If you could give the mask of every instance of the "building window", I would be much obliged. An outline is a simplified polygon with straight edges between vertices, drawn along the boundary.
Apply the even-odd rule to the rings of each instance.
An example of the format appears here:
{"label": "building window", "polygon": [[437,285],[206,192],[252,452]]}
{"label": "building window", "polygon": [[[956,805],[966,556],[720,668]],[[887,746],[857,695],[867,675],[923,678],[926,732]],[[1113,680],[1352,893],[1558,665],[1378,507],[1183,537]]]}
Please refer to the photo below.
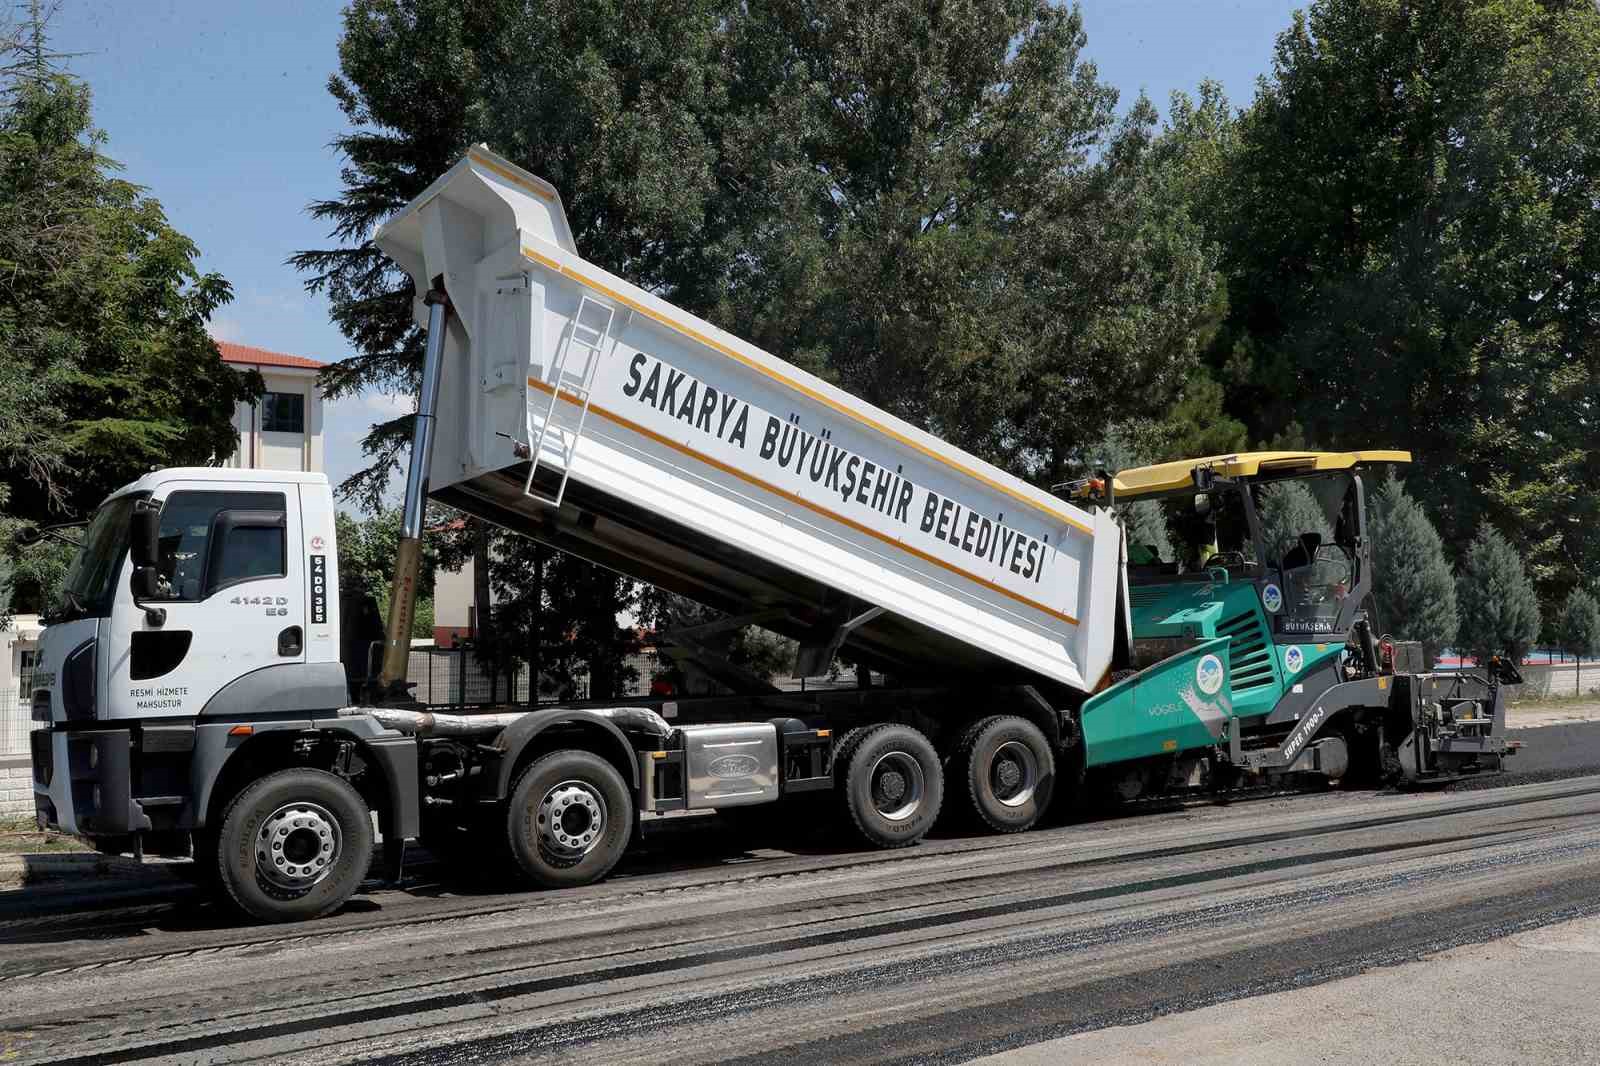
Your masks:
{"label": "building window", "polygon": [[262,432],[304,433],[304,395],[299,393],[266,392],[261,399]]}

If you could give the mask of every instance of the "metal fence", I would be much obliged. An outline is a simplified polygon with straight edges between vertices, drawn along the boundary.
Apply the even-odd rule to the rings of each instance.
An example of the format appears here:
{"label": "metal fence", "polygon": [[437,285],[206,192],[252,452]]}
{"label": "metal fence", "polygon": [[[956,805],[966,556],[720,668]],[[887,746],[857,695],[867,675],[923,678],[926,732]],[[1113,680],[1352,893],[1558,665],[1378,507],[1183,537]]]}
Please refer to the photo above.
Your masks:
{"label": "metal fence", "polygon": [[0,756],[28,754],[29,749],[28,734],[32,726],[30,697],[31,681],[25,681],[16,685],[0,690]]}
{"label": "metal fence", "polygon": [[528,671],[519,664],[514,674],[504,671],[492,672],[466,649],[413,649],[408,656],[407,679],[413,686],[413,694],[418,701],[431,706],[469,705],[496,702],[526,703],[528,698]]}
{"label": "metal fence", "polygon": [[[519,663],[513,676],[502,671],[497,678],[477,660],[470,648],[413,648],[410,653],[408,663],[408,681],[417,700],[431,706],[473,705],[497,702],[528,703],[528,671],[526,665]],[[632,680],[623,696],[640,696],[648,693],[660,664],[653,650],[645,650],[628,657],[625,664],[632,672]],[[589,699],[589,677],[580,674],[574,681],[572,691],[561,694],[561,700]],[[541,701],[554,700],[547,683]]]}

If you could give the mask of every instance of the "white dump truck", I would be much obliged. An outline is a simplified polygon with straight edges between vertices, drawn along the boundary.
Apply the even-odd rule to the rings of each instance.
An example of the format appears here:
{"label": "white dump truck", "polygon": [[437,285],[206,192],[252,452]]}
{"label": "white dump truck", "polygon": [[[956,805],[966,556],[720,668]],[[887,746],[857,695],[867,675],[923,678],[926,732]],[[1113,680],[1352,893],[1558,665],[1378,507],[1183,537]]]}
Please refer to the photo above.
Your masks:
{"label": "white dump truck", "polygon": [[[114,850],[194,855],[197,871],[246,912],[263,921],[316,917],[339,907],[369,874],[376,813],[388,875],[399,876],[406,840],[419,837],[438,855],[498,859],[534,886],[580,885],[605,876],[634,837],[642,815],[699,809],[748,814],[801,805],[880,847],[916,842],[947,807],[996,832],[1031,827],[1063,779],[1077,782],[1085,766],[1130,765],[1146,780],[1192,778],[1191,765],[1229,760],[1252,771],[1340,772],[1336,714],[1318,707],[1315,728],[1267,722],[1257,744],[1232,712],[1230,638],[1195,625],[1162,629],[1160,660],[1133,679],[1109,682],[1136,654],[1123,534],[1102,499],[1078,504],[1048,494],[607,273],[578,255],[555,188],[479,146],[378,232],[377,244],[413,277],[428,340],[387,636],[369,645],[340,597],[333,499],[322,475],[203,468],[158,470],[111,495],[90,520],[34,677],[33,780],[39,820]],[[728,669],[734,694],[441,713],[411,701],[404,680],[424,505],[428,497],[730,613],[722,627],[757,623],[799,641],[798,675],[820,672],[840,649],[893,680],[891,685],[791,694]],[[1460,693],[1451,727],[1414,755],[1418,773],[1451,769],[1497,756],[1498,698],[1471,729]],[[717,655],[703,628],[675,638],[717,673]],[[1231,484],[1224,469],[1203,461],[1206,487]],[[1379,452],[1321,468],[1341,477]]]}

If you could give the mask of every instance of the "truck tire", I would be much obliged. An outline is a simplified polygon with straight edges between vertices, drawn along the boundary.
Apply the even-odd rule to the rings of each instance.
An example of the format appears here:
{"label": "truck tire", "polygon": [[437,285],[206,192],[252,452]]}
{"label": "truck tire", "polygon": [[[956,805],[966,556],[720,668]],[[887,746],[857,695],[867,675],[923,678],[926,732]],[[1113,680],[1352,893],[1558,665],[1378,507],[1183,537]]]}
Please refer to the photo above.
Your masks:
{"label": "truck tire", "polygon": [[554,752],[540,757],[522,772],[512,790],[506,816],[506,840],[518,874],[530,884],[541,887],[577,887],[603,879],[622,857],[631,840],[635,816],[633,796],[626,782],[610,762],[591,752],[573,749]]}
{"label": "truck tire", "polygon": [[1034,724],[1018,716],[1000,715],[978,720],[961,736],[953,764],[953,779],[964,782],[971,813],[980,824],[998,833],[1017,833],[1031,828],[1049,807],[1055,783],[1055,760],[1047,738]]}
{"label": "truck tire", "polygon": [[367,876],[372,856],[374,836],[368,807],[350,783],[333,774],[308,767],[275,772],[250,784],[230,803],[217,836],[216,862],[219,882],[227,899],[249,916],[267,922],[308,920],[329,914],[344,904]]}
{"label": "truck tire", "polygon": [[943,773],[937,753],[925,735],[910,726],[883,723],[863,730],[856,736],[849,737],[836,758],[839,793],[844,810],[860,835],[869,843],[880,848],[905,847],[921,839],[936,822],[943,799]]}

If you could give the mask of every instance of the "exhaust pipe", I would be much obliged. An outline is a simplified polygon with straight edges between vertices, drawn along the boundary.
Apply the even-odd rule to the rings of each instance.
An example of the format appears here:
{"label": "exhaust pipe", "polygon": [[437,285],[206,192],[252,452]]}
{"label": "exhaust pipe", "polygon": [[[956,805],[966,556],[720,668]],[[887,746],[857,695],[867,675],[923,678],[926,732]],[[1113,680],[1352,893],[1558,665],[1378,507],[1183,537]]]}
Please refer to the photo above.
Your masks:
{"label": "exhaust pipe", "polygon": [[371,717],[387,728],[418,736],[471,736],[498,732],[531,712],[525,711],[470,715],[460,715],[377,707],[345,707],[338,712],[341,717]]}
{"label": "exhaust pipe", "polygon": [[[453,714],[385,707],[349,706],[338,710],[339,717],[370,717],[386,728],[417,736],[468,736],[496,733],[531,714],[561,712],[561,708],[533,709],[475,714]],[[673,733],[673,726],[651,708],[642,706],[587,708],[581,713],[601,716],[611,721],[619,728],[663,741]]]}

